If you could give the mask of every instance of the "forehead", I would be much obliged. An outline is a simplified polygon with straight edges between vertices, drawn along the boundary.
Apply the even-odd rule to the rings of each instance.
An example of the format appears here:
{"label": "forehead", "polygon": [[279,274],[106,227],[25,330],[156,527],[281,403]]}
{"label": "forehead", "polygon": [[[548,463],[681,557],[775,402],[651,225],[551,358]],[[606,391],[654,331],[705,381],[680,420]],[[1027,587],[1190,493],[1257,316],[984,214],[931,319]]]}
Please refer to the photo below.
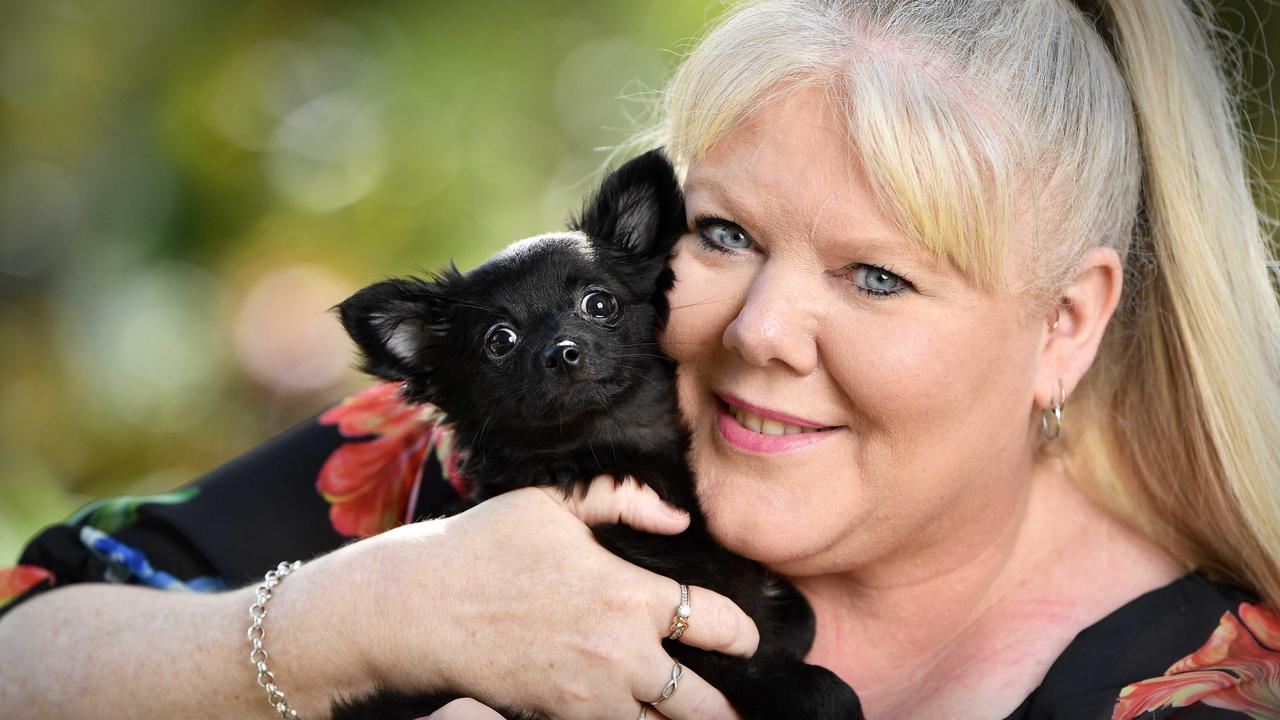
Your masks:
{"label": "forehead", "polygon": [[589,239],[585,233],[578,231],[566,231],[537,235],[516,241],[494,255],[484,266],[511,264],[518,264],[535,261],[543,254],[566,253],[570,256],[576,254],[588,262],[595,261],[595,254]]}
{"label": "forehead", "polygon": [[525,317],[534,312],[557,309],[572,300],[570,291],[577,291],[582,283],[605,282],[605,272],[599,265],[594,249],[586,235],[580,232],[560,232],[530,237],[512,244],[467,275],[468,293],[477,306],[507,317]]}

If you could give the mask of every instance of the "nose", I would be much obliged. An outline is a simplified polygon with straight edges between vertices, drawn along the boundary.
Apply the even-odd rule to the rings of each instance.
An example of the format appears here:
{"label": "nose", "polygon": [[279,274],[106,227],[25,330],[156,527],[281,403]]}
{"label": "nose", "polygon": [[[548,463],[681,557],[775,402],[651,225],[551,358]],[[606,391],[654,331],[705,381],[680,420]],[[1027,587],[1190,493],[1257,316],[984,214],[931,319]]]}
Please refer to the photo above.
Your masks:
{"label": "nose", "polygon": [[817,336],[820,323],[814,286],[821,281],[798,270],[793,271],[768,263],[752,279],[737,315],[724,331],[722,341],[725,347],[736,351],[751,365],[766,367],[776,360],[801,375],[806,375],[816,369],[818,362]]}
{"label": "nose", "polygon": [[560,341],[544,350],[543,355],[544,365],[549,369],[557,369],[563,372],[570,372],[579,366],[583,358],[582,350],[574,341],[565,339]]}

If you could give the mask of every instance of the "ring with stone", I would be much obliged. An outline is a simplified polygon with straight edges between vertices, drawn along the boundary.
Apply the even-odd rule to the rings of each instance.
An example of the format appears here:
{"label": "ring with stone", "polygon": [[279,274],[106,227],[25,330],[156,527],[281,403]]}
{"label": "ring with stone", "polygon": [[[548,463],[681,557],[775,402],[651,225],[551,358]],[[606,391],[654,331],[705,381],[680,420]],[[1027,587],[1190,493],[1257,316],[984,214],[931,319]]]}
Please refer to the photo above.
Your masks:
{"label": "ring with stone", "polygon": [[671,640],[679,640],[683,633],[689,626],[689,621],[691,614],[691,607],[689,601],[689,595],[688,586],[684,584],[680,584],[680,601],[673,617],[668,637]]}

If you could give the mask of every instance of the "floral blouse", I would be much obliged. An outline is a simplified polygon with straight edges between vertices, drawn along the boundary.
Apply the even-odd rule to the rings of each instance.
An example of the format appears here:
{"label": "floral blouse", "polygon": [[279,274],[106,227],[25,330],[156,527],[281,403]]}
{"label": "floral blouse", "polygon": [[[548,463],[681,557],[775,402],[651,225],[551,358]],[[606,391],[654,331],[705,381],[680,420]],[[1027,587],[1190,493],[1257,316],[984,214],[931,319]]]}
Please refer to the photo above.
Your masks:
{"label": "floral blouse", "polygon": [[[289,430],[180,489],[164,495],[100,499],[34,537],[14,567],[0,568],[0,617],[18,603],[54,587],[79,582],[135,583],[173,592],[212,592],[253,583],[282,560],[304,559],[328,552],[347,542],[428,517],[467,490],[447,429],[432,409],[401,404],[396,384],[378,384],[349,396],[333,408]],[[1280,616],[1248,592],[1190,573],[1168,585],[1142,595],[1078,634],[1049,670],[1042,683],[1007,720],[1191,720],[1218,718],[1280,719]]]}

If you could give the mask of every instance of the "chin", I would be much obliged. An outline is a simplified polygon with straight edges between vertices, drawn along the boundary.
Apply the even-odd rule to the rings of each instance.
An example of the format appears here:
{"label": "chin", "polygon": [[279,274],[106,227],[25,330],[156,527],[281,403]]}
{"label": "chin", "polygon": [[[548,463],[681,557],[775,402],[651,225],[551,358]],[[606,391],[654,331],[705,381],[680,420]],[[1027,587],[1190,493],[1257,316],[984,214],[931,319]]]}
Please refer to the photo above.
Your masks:
{"label": "chin", "polygon": [[813,448],[778,455],[756,454],[733,446],[722,436],[717,417],[718,403],[714,395],[696,380],[696,375],[681,376],[681,402],[691,434],[690,461],[694,471],[698,500],[712,535],[728,549],[789,576],[795,569],[810,573],[815,566],[832,562],[830,551],[861,525],[857,518],[868,515],[856,472],[851,472],[848,458],[854,457],[853,436],[846,430]]}
{"label": "chin", "polygon": [[792,569],[809,565],[839,540],[848,525],[844,513],[833,514],[830,507],[815,506],[814,501],[821,493],[804,491],[804,477],[789,479],[772,474],[766,475],[735,463],[723,464],[720,459],[696,452],[693,457],[697,480],[697,495],[712,535],[728,549],[785,574]]}

